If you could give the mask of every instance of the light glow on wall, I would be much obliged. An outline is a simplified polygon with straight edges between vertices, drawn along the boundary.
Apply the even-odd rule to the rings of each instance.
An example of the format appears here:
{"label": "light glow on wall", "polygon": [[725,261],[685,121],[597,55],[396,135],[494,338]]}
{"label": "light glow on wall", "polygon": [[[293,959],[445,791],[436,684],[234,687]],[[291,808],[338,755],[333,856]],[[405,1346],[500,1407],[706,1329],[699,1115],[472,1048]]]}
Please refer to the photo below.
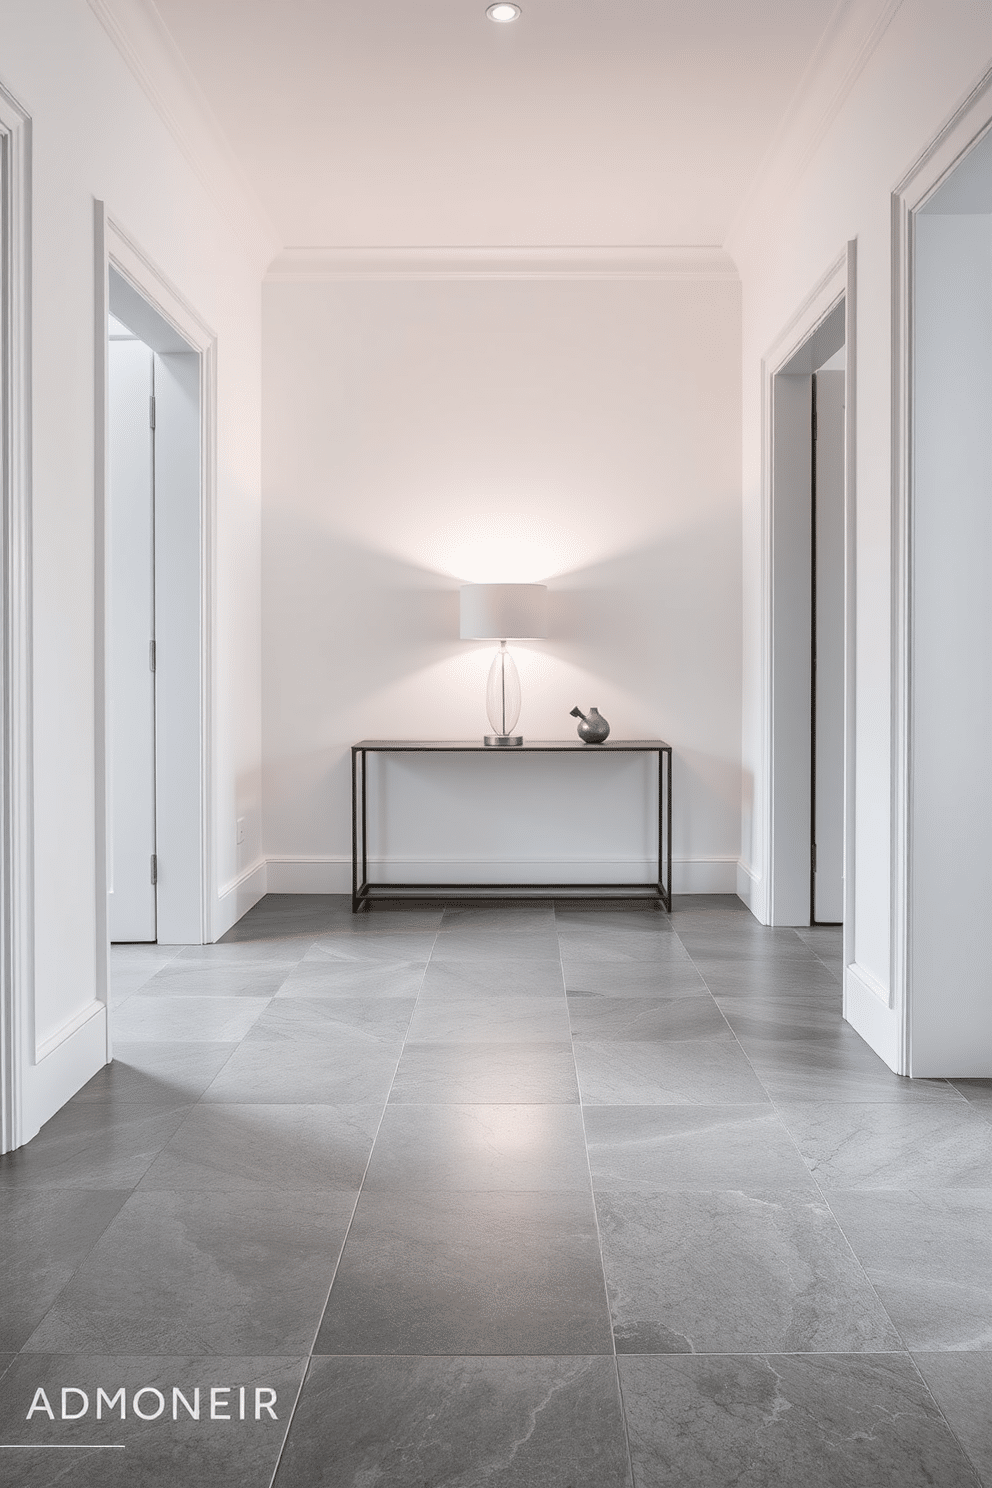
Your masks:
{"label": "light glow on wall", "polygon": [[435,570],[467,583],[538,583],[581,566],[589,542],[583,543],[563,524],[553,523],[536,516],[515,514],[506,518],[496,515],[447,523],[444,528],[431,533],[424,543],[423,556]]}

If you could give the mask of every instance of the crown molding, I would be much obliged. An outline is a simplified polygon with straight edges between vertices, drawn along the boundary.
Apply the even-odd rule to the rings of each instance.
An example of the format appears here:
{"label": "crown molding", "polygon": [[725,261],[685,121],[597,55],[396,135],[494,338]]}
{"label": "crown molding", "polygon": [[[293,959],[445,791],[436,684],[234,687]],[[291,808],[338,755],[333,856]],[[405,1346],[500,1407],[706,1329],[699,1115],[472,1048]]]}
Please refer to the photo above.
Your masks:
{"label": "crown molding", "polygon": [[337,247],[287,248],[273,260],[266,276],[266,282],[367,281],[402,280],[433,281],[519,280],[524,281],[710,280],[739,281],[737,267],[728,254],[718,247],[681,247]]}
{"label": "crown molding", "polygon": [[281,246],[280,238],[230,146],[208,102],[152,0],[86,0],[90,8],[171,135],[178,148],[240,242],[244,245],[255,261],[268,262]]}
{"label": "crown molding", "polygon": [[730,226],[724,244],[736,257],[753,229],[764,220],[775,202],[787,196],[799,181],[901,7],[904,0],[839,0],[747,193]]}

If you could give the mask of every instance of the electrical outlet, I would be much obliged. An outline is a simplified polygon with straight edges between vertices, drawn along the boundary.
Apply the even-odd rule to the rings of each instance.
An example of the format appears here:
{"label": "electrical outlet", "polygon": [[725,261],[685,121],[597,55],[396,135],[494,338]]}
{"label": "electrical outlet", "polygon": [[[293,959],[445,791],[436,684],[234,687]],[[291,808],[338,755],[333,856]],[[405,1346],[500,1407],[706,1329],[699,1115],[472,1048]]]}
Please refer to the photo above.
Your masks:
{"label": "electrical outlet", "polygon": [[245,818],[243,817],[237,819],[237,828],[236,841],[238,845],[242,844],[245,839]]}

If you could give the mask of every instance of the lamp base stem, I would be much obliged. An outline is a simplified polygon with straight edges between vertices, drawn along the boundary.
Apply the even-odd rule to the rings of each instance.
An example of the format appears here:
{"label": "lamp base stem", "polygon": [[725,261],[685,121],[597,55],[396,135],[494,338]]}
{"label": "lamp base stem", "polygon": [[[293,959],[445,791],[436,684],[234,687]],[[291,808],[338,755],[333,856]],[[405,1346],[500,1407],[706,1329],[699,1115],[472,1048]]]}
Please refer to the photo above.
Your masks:
{"label": "lamp base stem", "polygon": [[510,736],[488,735],[484,737],[484,746],[494,748],[506,748],[521,747],[523,744],[523,736]]}

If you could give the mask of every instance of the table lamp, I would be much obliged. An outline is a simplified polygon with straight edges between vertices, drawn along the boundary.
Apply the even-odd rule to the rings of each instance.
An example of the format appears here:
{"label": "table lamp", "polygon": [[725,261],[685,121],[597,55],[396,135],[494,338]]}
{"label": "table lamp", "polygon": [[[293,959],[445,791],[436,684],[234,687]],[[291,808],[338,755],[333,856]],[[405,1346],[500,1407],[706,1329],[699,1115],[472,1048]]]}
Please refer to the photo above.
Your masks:
{"label": "table lamp", "polygon": [[518,747],[523,744],[523,736],[513,734],[519,715],[521,702],[519,675],[507,647],[507,639],[544,637],[547,632],[547,586],[540,584],[471,584],[462,586],[460,592],[460,635],[462,639],[498,639],[500,644],[489,671],[486,700],[487,712],[494,733],[484,736],[484,745],[496,748]]}

